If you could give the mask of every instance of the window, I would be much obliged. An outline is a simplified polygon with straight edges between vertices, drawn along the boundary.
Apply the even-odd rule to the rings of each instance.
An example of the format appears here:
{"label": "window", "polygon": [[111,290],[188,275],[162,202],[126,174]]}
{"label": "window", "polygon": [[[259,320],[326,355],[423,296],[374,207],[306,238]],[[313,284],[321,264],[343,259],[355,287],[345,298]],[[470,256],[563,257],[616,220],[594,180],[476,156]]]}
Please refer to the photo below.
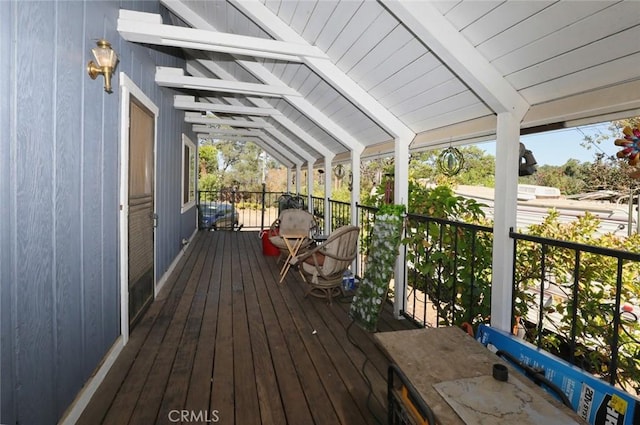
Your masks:
{"label": "window", "polygon": [[183,134],[182,139],[182,207],[181,211],[184,212],[194,206],[196,201],[196,149],[195,145],[188,137]]}

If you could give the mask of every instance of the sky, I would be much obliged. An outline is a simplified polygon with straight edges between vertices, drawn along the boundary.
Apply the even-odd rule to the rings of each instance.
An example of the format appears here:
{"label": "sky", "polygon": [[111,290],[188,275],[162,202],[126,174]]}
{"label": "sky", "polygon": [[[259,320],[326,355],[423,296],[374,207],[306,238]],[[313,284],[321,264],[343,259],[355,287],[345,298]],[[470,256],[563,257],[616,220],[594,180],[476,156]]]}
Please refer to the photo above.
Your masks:
{"label": "sky", "polygon": [[[601,143],[595,147],[587,149],[580,144],[584,142],[585,135],[595,136],[599,133],[612,134],[608,129],[609,123],[589,125],[530,135],[522,136],[521,141],[533,154],[539,166],[544,165],[562,165],[572,158],[584,162],[593,162],[596,152],[604,152],[607,156],[614,155],[620,148],[614,145],[615,138],[621,137],[621,134]],[[495,141],[476,144],[478,147],[495,156]]]}

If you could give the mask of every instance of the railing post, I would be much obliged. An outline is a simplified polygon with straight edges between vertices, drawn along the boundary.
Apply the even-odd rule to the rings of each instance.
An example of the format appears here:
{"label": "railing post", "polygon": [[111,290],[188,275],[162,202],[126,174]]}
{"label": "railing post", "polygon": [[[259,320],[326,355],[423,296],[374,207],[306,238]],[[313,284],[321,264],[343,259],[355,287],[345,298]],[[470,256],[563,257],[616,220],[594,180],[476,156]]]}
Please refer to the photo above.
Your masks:
{"label": "railing post", "polygon": [[262,183],[261,204],[261,231],[264,230],[265,210],[266,189],[266,183]]}

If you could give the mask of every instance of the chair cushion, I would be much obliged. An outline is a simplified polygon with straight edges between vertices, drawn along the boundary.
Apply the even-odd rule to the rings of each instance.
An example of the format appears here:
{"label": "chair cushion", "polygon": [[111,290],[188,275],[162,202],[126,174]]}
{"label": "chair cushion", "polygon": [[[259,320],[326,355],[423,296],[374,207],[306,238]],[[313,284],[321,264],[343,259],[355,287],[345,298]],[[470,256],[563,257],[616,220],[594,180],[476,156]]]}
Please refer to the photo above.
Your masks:
{"label": "chair cushion", "polygon": [[321,267],[324,263],[325,259],[325,255],[319,252],[316,252],[311,255],[304,260],[305,263],[316,266],[316,264]]}

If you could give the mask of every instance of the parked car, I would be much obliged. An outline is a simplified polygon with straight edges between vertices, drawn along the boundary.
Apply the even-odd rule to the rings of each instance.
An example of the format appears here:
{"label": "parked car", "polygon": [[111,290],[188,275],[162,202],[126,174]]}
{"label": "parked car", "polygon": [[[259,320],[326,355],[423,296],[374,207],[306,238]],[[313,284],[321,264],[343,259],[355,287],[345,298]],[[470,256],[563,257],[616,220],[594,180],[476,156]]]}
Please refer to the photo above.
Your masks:
{"label": "parked car", "polygon": [[234,206],[227,203],[212,203],[208,204],[200,204],[200,213],[201,227],[214,230],[223,229],[233,229],[239,226],[239,215]]}

